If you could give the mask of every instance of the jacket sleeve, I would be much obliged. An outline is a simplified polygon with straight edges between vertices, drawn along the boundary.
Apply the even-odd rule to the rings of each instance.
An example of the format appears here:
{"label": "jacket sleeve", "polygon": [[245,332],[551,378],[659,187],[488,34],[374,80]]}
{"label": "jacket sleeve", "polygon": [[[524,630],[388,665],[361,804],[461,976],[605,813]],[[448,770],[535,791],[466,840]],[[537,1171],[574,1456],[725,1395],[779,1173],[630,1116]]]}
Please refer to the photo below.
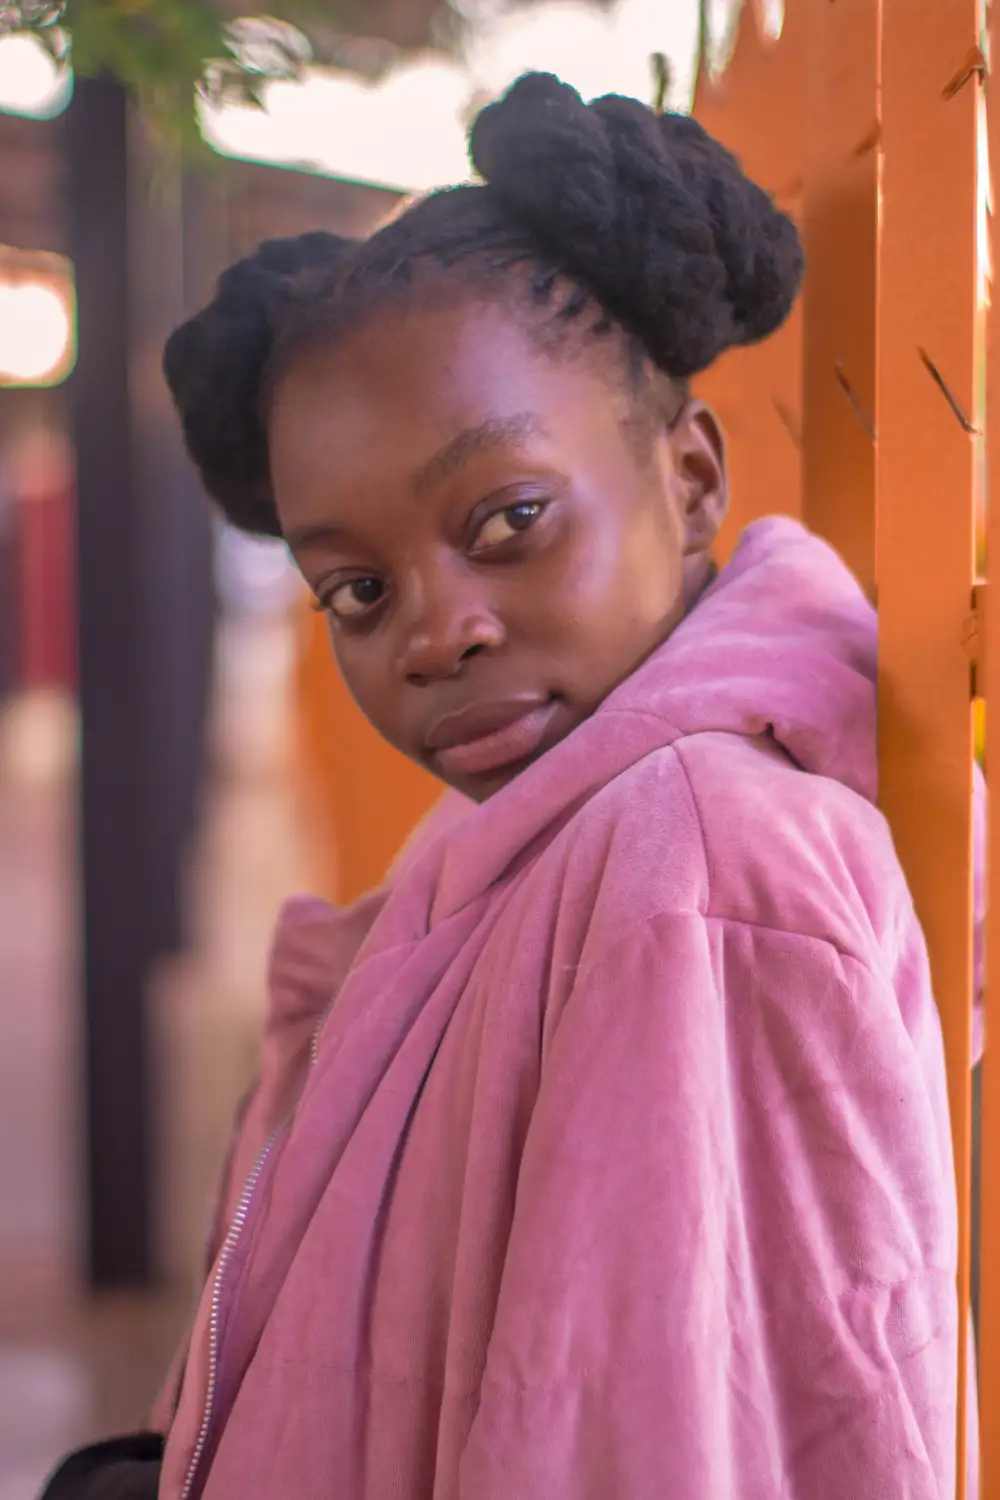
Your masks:
{"label": "jacket sleeve", "polygon": [[625,937],[578,979],[547,1039],[540,1090],[519,1173],[515,1213],[477,1415],[464,1456],[461,1500],[720,1500],[762,1500],[793,1493],[815,1500],[884,1500],[890,1493],[935,1500],[953,1492],[956,1340],[953,1184],[943,1174],[939,1118],[945,1073],[929,1081],[901,1019],[895,994],[861,965],[818,939],[680,913],[656,918]]}

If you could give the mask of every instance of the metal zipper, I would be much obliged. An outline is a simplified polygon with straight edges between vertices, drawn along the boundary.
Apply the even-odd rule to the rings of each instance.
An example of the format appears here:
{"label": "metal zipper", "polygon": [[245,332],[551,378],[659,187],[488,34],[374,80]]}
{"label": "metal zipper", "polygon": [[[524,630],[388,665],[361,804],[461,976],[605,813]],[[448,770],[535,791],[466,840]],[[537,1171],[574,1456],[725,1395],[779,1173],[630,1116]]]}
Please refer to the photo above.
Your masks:
{"label": "metal zipper", "polygon": [[[212,1287],[209,1326],[209,1365],[202,1419],[181,1494],[181,1500],[190,1500],[197,1474],[208,1440],[217,1392],[219,1357],[219,1331],[222,1291],[226,1271],[243,1232],[254,1191],[273,1146],[289,1121],[290,1115],[277,1126],[254,1163],[246,1180],[219,1256]],[[317,1061],[320,1035],[334,1003],[332,997],[314,1028],[310,1042],[309,1072]]]}
{"label": "metal zipper", "polygon": [[326,1022],[332,1010],[336,997],[331,997],[314,1028],[311,1039],[310,1048],[310,1057],[309,1070],[311,1071],[317,1062],[320,1038]]}
{"label": "metal zipper", "polygon": [[181,1494],[181,1500],[189,1500],[200,1463],[206,1447],[214,1409],[218,1377],[219,1351],[219,1330],[222,1286],[226,1270],[243,1231],[253,1193],[262,1171],[278,1136],[285,1127],[283,1121],[266,1143],[248,1175],[219,1257],[212,1287],[209,1328],[209,1366],[202,1420]]}

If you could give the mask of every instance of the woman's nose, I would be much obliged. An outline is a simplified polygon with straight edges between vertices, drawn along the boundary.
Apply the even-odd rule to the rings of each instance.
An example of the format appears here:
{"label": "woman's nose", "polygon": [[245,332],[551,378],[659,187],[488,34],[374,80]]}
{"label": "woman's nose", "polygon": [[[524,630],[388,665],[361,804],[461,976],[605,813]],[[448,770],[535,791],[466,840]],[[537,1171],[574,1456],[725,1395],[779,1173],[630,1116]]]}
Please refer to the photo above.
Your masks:
{"label": "woman's nose", "polygon": [[458,579],[438,579],[432,584],[417,584],[397,617],[400,623],[399,664],[401,675],[417,686],[457,676],[467,661],[484,651],[495,649],[503,643],[505,630],[480,590],[463,585]]}

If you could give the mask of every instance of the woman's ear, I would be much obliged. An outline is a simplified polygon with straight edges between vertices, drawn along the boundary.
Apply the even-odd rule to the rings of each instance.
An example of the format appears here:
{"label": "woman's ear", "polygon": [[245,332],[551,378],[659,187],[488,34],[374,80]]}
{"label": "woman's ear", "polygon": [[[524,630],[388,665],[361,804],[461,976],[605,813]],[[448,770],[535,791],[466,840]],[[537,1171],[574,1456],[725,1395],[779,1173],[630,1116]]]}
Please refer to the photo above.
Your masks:
{"label": "woman's ear", "polygon": [[670,431],[670,444],[674,477],[673,486],[682,527],[684,553],[686,558],[708,557],[726,513],[728,501],[724,438],[716,416],[706,404],[692,397],[681,411]]}

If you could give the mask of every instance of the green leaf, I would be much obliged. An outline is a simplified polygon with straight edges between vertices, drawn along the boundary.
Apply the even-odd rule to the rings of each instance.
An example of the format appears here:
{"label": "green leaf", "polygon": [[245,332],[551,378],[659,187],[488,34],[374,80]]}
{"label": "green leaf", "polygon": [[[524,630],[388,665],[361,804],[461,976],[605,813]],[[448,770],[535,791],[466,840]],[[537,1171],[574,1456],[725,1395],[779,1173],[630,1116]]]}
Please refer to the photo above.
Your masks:
{"label": "green leaf", "polygon": [[260,102],[262,89],[267,80],[297,78],[312,52],[305,34],[293,24],[299,18],[328,18],[337,7],[314,0],[298,0],[282,7],[284,14],[252,21],[235,17],[210,0],[0,0],[0,35],[18,32],[34,35],[56,62],[70,61],[82,77],[108,72],[116,76],[140,107],[155,138],[169,155],[198,148],[201,142],[195,107],[196,95]]}

